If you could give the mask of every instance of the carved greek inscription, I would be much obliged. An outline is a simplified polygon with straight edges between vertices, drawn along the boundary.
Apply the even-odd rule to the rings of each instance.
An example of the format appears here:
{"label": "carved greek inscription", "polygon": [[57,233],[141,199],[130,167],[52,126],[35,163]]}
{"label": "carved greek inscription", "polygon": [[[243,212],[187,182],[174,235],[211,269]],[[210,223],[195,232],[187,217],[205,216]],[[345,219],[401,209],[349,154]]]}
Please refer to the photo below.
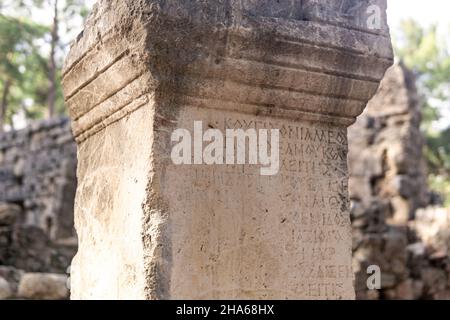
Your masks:
{"label": "carved greek inscription", "polygon": [[[272,289],[277,290],[276,280],[289,277],[288,292],[294,292],[296,297],[313,298],[340,298],[352,280],[352,273],[341,253],[352,242],[349,232],[350,218],[348,209],[347,180],[347,144],[346,129],[333,126],[264,118],[253,118],[243,115],[224,115],[210,114],[202,119],[208,128],[217,129],[224,132],[228,129],[279,130],[280,166],[278,174],[271,176],[262,176],[257,165],[242,164],[226,165],[192,165],[186,171],[172,165],[169,171],[174,170],[178,181],[182,180],[188,187],[178,189],[176,202],[181,213],[179,219],[191,219],[191,225],[213,226],[213,230],[224,230],[221,234],[212,234],[207,230],[195,228],[191,231],[205,233],[204,238],[195,247],[201,248],[194,264],[204,260],[203,270],[209,270],[213,274],[218,270],[225,271],[220,265],[224,263],[238,274],[223,275],[224,279],[241,279],[240,285],[251,288],[274,283]],[[236,278],[242,268],[246,270],[259,267],[253,276],[247,275],[244,279]],[[227,255],[226,261],[218,261],[215,257]],[[189,118],[189,123],[202,118]]]}

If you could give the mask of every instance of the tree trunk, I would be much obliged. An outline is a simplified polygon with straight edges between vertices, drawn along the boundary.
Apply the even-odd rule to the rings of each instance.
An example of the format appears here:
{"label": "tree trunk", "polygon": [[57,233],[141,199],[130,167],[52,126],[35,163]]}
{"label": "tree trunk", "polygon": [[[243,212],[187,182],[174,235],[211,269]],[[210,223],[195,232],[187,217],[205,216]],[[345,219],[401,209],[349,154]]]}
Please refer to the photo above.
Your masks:
{"label": "tree trunk", "polygon": [[58,17],[58,0],[54,0],[54,16],[52,29],[51,34],[51,50],[49,60],[49,75],[48,73],[49,81],[49,86],[47,102],[48,104],[48,117],[50,118],[54,116],[55,114],[56,90],[57,90],[56,77],[57,66],[56,65],[56,50],[59,39],[58,32],[58,26],[59,22]]}
{"label": "tree trunk", "polygon": [[6,115],[8,104],[8,97],[11,85],[11,80],[7,80],[4,85],[1,102],[0,111],[0,132],[4,132],[4,126],[6,119]]}

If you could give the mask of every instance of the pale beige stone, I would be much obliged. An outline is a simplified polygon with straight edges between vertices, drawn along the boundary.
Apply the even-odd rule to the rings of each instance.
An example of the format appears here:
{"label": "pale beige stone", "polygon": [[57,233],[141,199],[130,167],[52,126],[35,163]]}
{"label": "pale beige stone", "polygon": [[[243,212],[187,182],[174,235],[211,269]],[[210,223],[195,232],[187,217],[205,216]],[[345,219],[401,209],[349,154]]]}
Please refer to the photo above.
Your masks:
{"label": "pale beige stone", "polygon": [[59,300],[68,298],[69,292],[67,285],[67,275],[39,273],[27,273],[22,276],[19,284],[18,291],[18,297],[28,299],[53,300]]}
{"label": "pale beige stone", "polygon": [[450,209],[446,208],[430,207],[425,209],[421,209],[416,212],[415,220],[410,223],[411,227],[421,240],[426,246],[434,248],[435,251],[447,253],[450,249],[450,236],[449,232],[450,228]]}
{"label": "pale beige stone", "polygon": [[13,293],[11,289],[10,284],[2,277],[0,277],[0,300],[11,298]]}
{"label": "pale beige stone", "polygon": [[404,198],[400,196],[396,196],[391,199],[391,204],[395,213],[391,218],[387,219],[387,222],[394,225],[405,225],[410,220],[411,214],[411,209],[407,199]]}
{"label": "pale beige stone", "polygon": [[[351,260],[351,239],[347,184],[347,128],[362,111],[375,92],[386,69],[392,62],[392,51],[385,17],[386,1],[344,1],[340,7],[334,1],[260,1],[246,0],[238,2],[210,1],[112,1],[100,0],[88,20],[85,31],[72,46],[63,74],[65,97],[73,122],[73,131],[78,144],[78,185],[75,220],[79,241],[79,251],[73,263],[71,275],[72,299],[354,299]],[[171,160],[171,133],[180,127],[192,131],[194,121],[202,121],[205,129],[271,128],[280,129],[281,168],[277,176],[261,176],[256,166],[205,165],[175,166]],[[378,5],[382,14],[380,30],[367,29],[367,6]]]}

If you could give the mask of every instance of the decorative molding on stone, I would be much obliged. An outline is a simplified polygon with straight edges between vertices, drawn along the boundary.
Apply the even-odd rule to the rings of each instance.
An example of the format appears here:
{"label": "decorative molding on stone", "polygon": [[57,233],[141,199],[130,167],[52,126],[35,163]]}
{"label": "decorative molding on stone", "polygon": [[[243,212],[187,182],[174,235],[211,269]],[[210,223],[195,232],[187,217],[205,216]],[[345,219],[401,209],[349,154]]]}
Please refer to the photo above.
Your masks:
{"label": "decorative molding on stone", "polygon": [[[230,18],[223,17],[202,26],[205,16],[192,15],[188,24],[192,34],[185,34],[183,17],[170,15],[173,7],[169,6],[165,10],[155,4],[150,6],[148,16],[133,16],[133,4],[124,1],[125,13],[133,22],[125,33],[114,32],[118,27],[111,21],[121,22],[111,11],[98,11],[105,5],[99,5],[89,19],[86,30],[72,47],[63,72],[63,83],[67,104],[74,122],[74,133],[78,141],[96,131],[100,122],[102,128],[106,127],[106,119],[119,111],[117,106],[125,107],[134,99],[156,90],[171,90],[179,102],[186,101],[199,107],[218,108],[220,100],[226,106],[227,102],[239,104],[243,113],[266,113],[275,116],[308,119],[350,125],[363,110],[367,102],[375,93],[387,67],[393,63],[388,29],[384,26],[378,33],[370,32],[356,24],[361,19],[352,20],[348,17],[338,15],[340,8],[351,11],[350,1],[327,1],[323,4],[313,0],[291,5],[290,0],[268,5],[272,11],[263,10],[264,16],[255,16],[264,5],[251,1],[241,1],[242,11]],[[157,51],[162,40],[170,51],[165,58],[164,52],[154,52],[168,68],[159,70],[153,66],[152,57],[142,51],[142,42]],[[163,31],[171,34],[170,38],[163,39],[154,23],[161,24],[161,19],[174,29]],[[357,8],[375,4],[385,9],[385,1],[361,1]],[[186,61],[164,61],[173,57],[176,50]],[[177,42],[181,36],[191,37],[178,47]],[[175,83],[176,87],[169,88],[164,83]],[[104,29],[100,28],[104,23],[111,27]],[[181,3],[180,9],[190,10]],[[218,3],[210,7],[221,8]]]}

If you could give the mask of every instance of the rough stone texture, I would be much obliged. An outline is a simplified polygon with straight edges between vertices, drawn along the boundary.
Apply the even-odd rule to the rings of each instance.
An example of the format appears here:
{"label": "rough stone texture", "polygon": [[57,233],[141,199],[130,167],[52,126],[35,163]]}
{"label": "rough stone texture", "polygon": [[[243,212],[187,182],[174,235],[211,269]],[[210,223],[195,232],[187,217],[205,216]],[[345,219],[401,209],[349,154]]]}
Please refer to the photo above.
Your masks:
{"label": "rough stone texture", "polygon": [[75,170],[76,164],[76,148],[67,118],[35,122],[24,130],[8,132],[0,135],[0,276],[8,281],[12,297],[21,298],[17,292],[18,285],[24,272],[44,272],[65,273],[75,253],[77,245],[73,225],[73,207],[76,184]]}
{"label": "rough stone texture", "polygon": [[[75,221],[80,247],[72,267],[72,298],[202,299],[213,298],[281,298],[350,299],[354,297],[351,266],[351,235],[347,188],[347,145],[346,128],[361,112],[376,90],[385,70],[392,62],[392,53],[385,15],[386,1],[266,1],[100,0],[95,7],[84,30],[72,47],[63,72],[65,98],[73,121],[72,128],[78,147],[78,186],[75,208]],[[277,128],[281,130],[281,173],[273,177],[262,177],[253,166],[173,166],[170,160],[170,135],[175,128],[192,129],[194,120],[201,120],[207,128]],[[367,28],[367,7],[377,4],[382,14],[380,31]]]}
{"label": "rough stone texture", "polygon": [[27,299],[52,300],[58,300],[67,299],[69,296],[69,291],[67,285],[68,276],[62,275],[39,273],[26,273],[21,279],[18,290],[18,296]]}
{"label": "rough stone texture", "polygon": [[10,266],[0,266],[0,276],[8,282],[11,290],[12,290],[12,295],[13,297],[17,297],[17,291],[20,280],[24,273],[23,271]]}
{"label": "rough stone texture", "polygon": [[410,259],[408,262],[411,270],[411,278],[420,279],[423,284],[422,291],[420,297],[422,298],[442,300],[440,299],[450,300],[450,252],[449,248],[450,242],[450,209],[446,209],[437,207],[429,207],[417,211],[415,219],[409,222],[409,227],[414,235],[408,248]]}
{"label": "rough stone texture", "polygon": [[18,219],[22,211],[21,207],[17,205],[13,204],[1,203],[0,201],[0,226],[8,226],[13,225],[16,220],[17,219]]}
{"label": "rough stone texture", "polygon": [[10,285],[4,278],[0,276],[0,300],[2,300],[7,299],[12,297],[12,291]]}
{"label": "rough stone texture", "polygon": [[[349,191],[352,202],[353,248],[353,259],[356,278],[357,299],[443,299],[448,298],[450,263],[448,247],[450,214],[448,210],[436,208],[420,209],[433,203],[436,198],[427,188],[425,163],[422,151],[424,140],[420,131],[421,112],[414,77],[403,65],[399,64],[388,70],[376,96],[371,100],[363,114],[349,131],[349,158],[350,176]],[[378,265],[382,272],[382,289],[378,291],[369,291],[366,285],[367,275],[366,270],[369,265]]]}
{"label": "rough stone texture", "polygon": [[0,202],[19,205],[23,210],[22,214],[19,218],[21,224],[40,228],[52,239],[66,238],[74,236],[73,223],[73,202],[76,186],[76,179],[74,174],[76,166],[76,150],[70,130],[70,124],[68,119],[61,118],[52,120],[37,122],[23,130],[8,132],[0,135]]}
{"label": "rough stone texture", "polygon": [[0,135],[0,265],[9,265],[26,271],[43,272],[65,272],[74,254],[75,247],[72,240],[75,236],[73,225],[73,209],[76,186],[76,147],[72,136],[68,119],[62,118],[36,122],[23,130],[8,132]]}
{"label": "rough stone texture", "polygon": [[410,226],[416,231],[417,235],[423,242],[427,246],[432,246],[439,252],[446,253],[450,253],[450,213],[448,209],[435,207],[433,208],[419,209],[414,220],[410,222]]}
{"label": "rough stone texture", "polygon": [[16,221],[10,217],[23,216],[23,212],[20,206],[0,203],[0,209],[3,213],[3,217],[7,216],[0,225],[0,266],[12,266],[20,269],[32,271],[64,272],[69,264],[74,252],[75,246],[61,246],[58,242],[50,240],[45,231],[35,226],[24,225]]}
{"label": "rough stone texture", "polygon": [[[361,208],[377,208],[381,210],[378,215],[381,222],[386,221],[394,225],[404,225],[414,216],[414,212],[419,208],[427,206],[430,202],[430,196],[427,186],[426,166],[422,152],[424,144],[424,139],[420,131],[421,115],[419,100],[415,86],[415,77],[401,65],[391,68],[386,75],[375,98],[370,101],[364,113],[352,127],[349,131],[349,139],[351,143],[349,155],[349,165],[351,169],[351,175],[349,181],[351,195],[355,208],[355,212]],[[367,215],[362,219],[370,219],[371,215]]]}

